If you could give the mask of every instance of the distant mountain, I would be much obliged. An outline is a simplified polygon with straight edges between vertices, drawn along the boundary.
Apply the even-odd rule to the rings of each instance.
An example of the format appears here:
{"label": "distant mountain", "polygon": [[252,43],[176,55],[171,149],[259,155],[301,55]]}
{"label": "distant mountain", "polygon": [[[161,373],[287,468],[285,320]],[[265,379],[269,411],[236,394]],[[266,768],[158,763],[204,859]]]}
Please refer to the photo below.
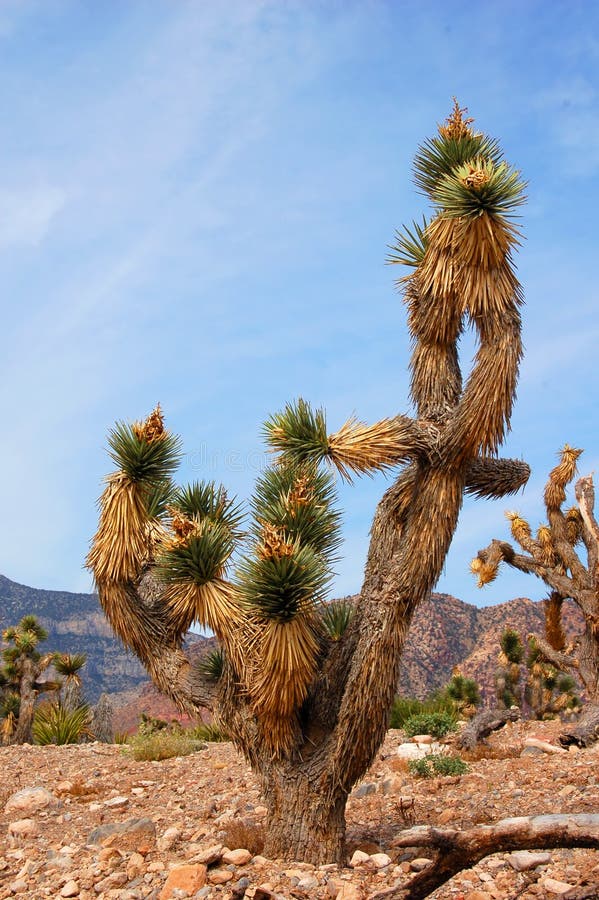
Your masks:
{"label": "distant mountain", "polygon": [[[141,710],[167,719],[176,713],[174,707],[151,687],[140,663],[115,638],[104,616],[96,595],[34,589],[13,582],[0,575],[0,628],[16,623],[25,613],[35,613],[49,633],[47,648],[64,652],[86,652],[88,660],[83,673],[87,698],[94,703],[102,690],[114,696],[115,705],[123,706],[122,727],[128,728],[138,720]],[[447,683],[455,666],[459,665],[464,674],[476,678],[488,699],[492,696],[500,633],[506,627],[514,627],[524,638],[529,631],[543,631],[543,609],[541,603],[522,598],[494,606],[478,608],[447,594],[434,593],[417,611],[411,626],[402,661],[399,689],[402,694],[421,698]],[[573,604],[566,604],[566,624],[570,633],[580,630],[582,620]],[[214,642],[191,634],[190,650],[194,656],[204,654]]]}

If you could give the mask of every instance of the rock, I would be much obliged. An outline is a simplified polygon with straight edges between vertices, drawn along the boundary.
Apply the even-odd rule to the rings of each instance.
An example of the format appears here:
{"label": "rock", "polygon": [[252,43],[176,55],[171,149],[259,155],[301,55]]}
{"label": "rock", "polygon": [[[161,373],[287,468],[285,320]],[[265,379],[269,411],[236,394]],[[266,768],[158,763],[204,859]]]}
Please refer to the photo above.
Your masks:
{"label": "rock", "polygon": [[223,851],[222,845],[218,844],[219,845],[214,845],[194,855],[194,862],[203,864],[208,866],[216,862],[220,861]]}
{"label": "rock", "polygon": [[427,744],[429,745],[433,743],[433,739],[432,735],[428,734],[421,734],[419,735],[414,735],[411,739],[412,743],[423,744]]}
{"label": "rock", "polygon": [[111,808],[121,808],[127,806],[129,803],[129,798],[125,796],[117,796],[104,801],[104,806]]}
{"label": "rock", "polygon": [[252,858],[251,852],[244,848],[241,848],[233,850],[229,850],[222,855],[222,861],[226,864],[231,864],[237,866],[242,866],[247,864]]}
{"label": "rock", "polygon": [[456,810],[453,808],[447,808],[439,814],[437,820],[438,824],[443,825],[448,823],[454,818],[456,814]]}
{"label": "rock", "polygon": [[410,861],[410,869],[416,872],[420,872],[431,864],[431,859],[424,857],[419,857]]}
{"label": "rock", "polygon": [[337,900],[363,900],[364,894],[361,888],[349,882],[345,881],[337,895]]}
{"label": "rock", "polygon": [[352,796],[355,799],[360,799],[376,792],[376,784],[372,783],[363,783],[353,791]]}
{"label": "rock", "polygon": [[522,750],[520,754],[520,758],[535,757],[541,757],[545,755],[545,751],[539,747],[533,746],[527,746]]}
{"label": "rock", "polygon": [[205,886],[207,871],[206,866],[202,864],[177,866],[171,870],[163,887],[159,895],[159,900],[168,900],[178,895],[174,892],[180,890],[185,891],[191,896]]}
{"label": "rock", "polygon": [[38,831],[36,823],[32,818],[25,818],[8,823],[8,832],[9,842],[11,846],[15,846],[20,843],[25,837],[32,837],[36,835]]}
{"label": "rock", "polygon": [[551,854],[546,852],[532,852],[525,850],[512,852],[507,858],[507,861],[514,870],[521,872],[531,870],[539,866],[548,864],[551,860]]}
{"label": "rock", "polygon": [[331,878],[327,881],[327,892],[331,897],[336,898],[344,884],[344,882],[339,879]]}
{"label": "rock", "polygon": [[386,854],[381,852],[370,855],[370,860],[374,865],[376,869],[380,869],[386,867],[391,863],[391,858]]}
{"label": "rock", "polygon": [[8,884],[8,889],[14,894],[23,894],[27,892],[29,887],[27,879],[17,879]]}
{"label": "rock", "polygon": [[[181,830],[175,827],[168,827],[157,842],[157,849],[161,851],[168,851],[174,846],[181,836]],[[205,862],[202,860],[198,860],[198,862]]]}
{"label": "rock", "polygon": [[154,822],[148,818],[129,819],[122,823],[102,825],[92,831],[87,838],[87,843],[107,847],[114,847],[120,850],[131,850],[141,853],[146,853],[156,845],[156,828]]}
{"label": "rock", "polygon": [[489,893],[479,890],[473,890],[464,895],[464,900],[489,900]]}
{"label": "rock", "polygon": [[65,898],[70,898],[79,896],[80,890],[78,883],[73,880],[69,880],[63,887],[60,892],[60,897]]}
{"label": "rock", "polygon": [[24,788],[10,796],[5,805],[4,809],[5,813],[9,814],[15,812],[34,812],[59,802],[57,797],[45,788],[41,787]]}
{"label": "rock", "polygon": [[210,884],[216,885],[225,884],[233,879],[233,873],[226,869],[213,869],[208,875],[208,880]]}
{"label": "rock", "polygon": [[558,895],[564,894],[573,889],[573,885],[548,877],[542,879],[540,883],[545,891]]}
{"label": "rock", "polygon": [[360,866],[362,866],[370,861],[370,855],[360,850],[356,850],[352,856],[349,865],[353,868]]}
{"label": "rock", "polygon": [[259,886],[255,889],[254,896],[254,900],[277,900],[276,894],[269,889],[261,886]]}
{"label": "rock", "polygon": [[319,887],[319,883],[318,879],[313,876],[306,876],[298,881],[296,888],[301,891],[309,893]]}
{"label": "rock", "polygon": [[411,741],[400,744],[397,749],[397,755],[402,759],[420,759],[431,753],[437,754],[447,752],[447,747],[436,742],[430,744],[420,743],[415,743]]}
{"label": "rock", "polygon": [[232,896],[233,900],[236,900],[236,898],[243,898],[247,889],[250,885],[250,880],[246,877],[242,877],[233,885],[232,890]]}

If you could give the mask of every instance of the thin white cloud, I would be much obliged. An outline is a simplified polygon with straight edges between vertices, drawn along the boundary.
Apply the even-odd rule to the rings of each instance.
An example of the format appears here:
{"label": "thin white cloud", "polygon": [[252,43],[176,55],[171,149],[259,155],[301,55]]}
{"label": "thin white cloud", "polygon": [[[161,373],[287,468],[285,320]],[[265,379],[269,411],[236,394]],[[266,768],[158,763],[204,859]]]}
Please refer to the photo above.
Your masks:
{"label": "thin white cloud", "polygon": [[53,221],[64,207],[67,199],[64,190],[50,185],[41,185],[21,188],[0,187],[0,251],[21,245],[35,247],[46,237]]}

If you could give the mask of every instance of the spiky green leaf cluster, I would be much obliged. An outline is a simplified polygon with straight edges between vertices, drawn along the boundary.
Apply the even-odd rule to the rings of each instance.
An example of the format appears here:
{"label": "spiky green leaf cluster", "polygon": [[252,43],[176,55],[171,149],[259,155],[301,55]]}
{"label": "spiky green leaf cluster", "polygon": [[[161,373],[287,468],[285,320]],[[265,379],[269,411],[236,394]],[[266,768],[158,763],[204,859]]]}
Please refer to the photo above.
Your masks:
{"label": "spiky green leaf cluster", "polygon": [[[475,218],[485,213],[494,218],[507,219],[514,216],[517,209],[525,203],[525,183],[522,179],[519,172],[504,162],[498,164],[478,158],[457,168],[441,180],[433,191],[432,198],[440,213],[450,218]],[[473,169],[482,173],[484,177],[480,185],[466,183]]]}
{"label": "spiky green leaf cluster", "polygon": [[521,642],[520,637],[515,630],[509,628],[504,630],[501,636],[500,641],[501,648],[510,663],[515,664],[521,664],[524,654],[524,649]]}
{"label": "spiky green leaf cluster", "polygon": [[349,600],[342,599],[326,603],[321,606],[319,610],[322,627],[326,635],[332,640],[339,640],[346,630],[352,618],[355,611],[355,605]]}
{"label": "spiky green leaf cluster", "polygon": [[164,479],[149,484],[145,493],[145,504],[148,518],[162,520],[167,516],[168,509],[171,504],[175,488],[173,482],[169,479]]}
{"label": "spiky green leaf cluster", "polygon": [[444,177],[452,174],[455,170],[476,158],[481,158],[487,160],[494,165],[499,165],[503,155],[497,140],[481,133],[472,133],[457,139],[438,136],[425,140],[416,153],[413,166],[414,182],[421,191],[433,199],[439,184]]}
{"label": "spiky green leaf cluster", "polygon": [[280,453],[281,461],[290,461],[297,463],[308,461],[318,463],[327,458],[328,442],[325,413],[322,409],[313,410],[309,404],[300,397],[296,402],[287,404],[282,412],[273,415],[264,423],[263,430],[266,441],[270,448]]}
{"label": "spiky green leaf cluster", "polygon": [[423,262],[428,242],[426,234],[427,222],[423,216],[422,225],[414,220],[411,228],[405,225],[396,231],[394,244],[390,245],[387,261],[392,264],[400,264],[416,268]]}
{"label": "spiky green leaf cluster", "polygon": [[110,449],[109,454],[116,464],[119,470],[124,472],[134,482],[140,482],[150,485],[166,481],[178,467],[181,457],[181,444],[179,438],[166,432],[159,438],[149,441],[138,436],[132,426],[124,422],[118,422],[109,433],[108,441]]}
{"label": "spiky green leaf cluster", "polygon": [[167,583],[180,582],[191,582],[201,585],[220,577],[234,549],[234,541],[229,531],[224,525],[207,521],[198,525],[195,531],[184,541],[174,544],[163,550],[158,559],[156,570],[159,578]]}
{"label": "spiky green leaf cluster", "polygon": [[[313,464],[305,463],[300,465],[285,464],[269,468],[257,481],[252,506],[255,523],[252,530],[254,538],[259,542],[261,528],[265,522],[281,529],[287,542],[309,547],[332,562],[341,541],[340,529],[341,515],[334,505],[337,499],[332,472],[321,471]],[[299,500],[295,495],[298,484],[302,485],[303,496]]]}
{"label": "spiky green leaf cluster", "polygon": [[16,718],[18,718],[20,707],[20,698],[19,694],[13,691],[6,691],[0,700],[0,718],[4,718],[12,714]]}
{"label": "spiky green leaf cluster", "polygon": [[205,520],[222,525],[235,538],[240,538],[243,534],[241,527],[244,516],[241,504],[236,504],[235,499],[229,499],[225,488],[212,482],[203,481],[194,483],[175,489],[170,502],[171,507],[190,519]]}
{"label": "spiky green leaf cluster", "polygon": [[248,558],[243,560],[239,572],[241,586],[245,603],[259,616],[281,622],[289,622],[299,614],[311,609],[314,604],[321,601],[331,580],[331,576],[321,555],[314,552],[311,547],[296,545],[292,556],[278,556]]}
{"label": "spiky green leaf cluster", "polygon": [[199,671],[208,679],[214,681],[218,681],[221,677],[223,673],[225,660],[224,653],[221,648],[216,648],[206,655],[198,664]]}
{"label": "spiky green leaf cluster", "polygon": [[42,745],[56,744],[61,745],[77,743],[85,736],[92,736],[89,728],[91,720],[91,712],[89,706],[83,705],[71,710],[67,709],[59,702],[46,702],[38,707],[35,713],[32,728],[32,732],[35,743]]}
{"label": "spiky green leaf cluster", "polygon": [[73,678],[77,677],[80,670],[86,663],[87,657],[85,653],[64,653],[56,652],[52,658],[52,663],[56,672],[66,678]]}

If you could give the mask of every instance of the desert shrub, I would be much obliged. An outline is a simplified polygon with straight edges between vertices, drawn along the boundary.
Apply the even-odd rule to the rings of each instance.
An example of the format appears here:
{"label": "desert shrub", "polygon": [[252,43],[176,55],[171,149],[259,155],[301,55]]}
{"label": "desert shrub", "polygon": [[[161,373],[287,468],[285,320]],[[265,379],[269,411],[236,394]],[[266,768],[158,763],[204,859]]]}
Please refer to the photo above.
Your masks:
{"label": "desert shrub", "polygon": [[59,700],[58,702],[52,701],[47,701],[39,705],[35,712],[32,727],[32,733],[35,743],[39,745],[46,745],[53,744],[60,745],[78,743],[85,737],[92,737],[90,725],[92,715],[89,706],[84,705],[69,709]]}
{"label": "desert shrub", "polygon": [[461,775],[467,773],[469,768],[466,762],[458,756],[450,756],[438,754],[430,754],[420,759],[414,760],[410,760],[408,764],[410,773],[420,777],[429,778],[435,775]]}
{"label": "desert shrub", "polygon": [[420,734],[429,734],[436,738],[440,738],[449,733],[457,730],[457,724],[455,712],[450,712],[444,711],[440,712],[423,713],[410,716],[404,723],[403,728],[408,737]]}
{"label": "desert shrub", "polygon": [[137,734],[130,738],[127,745],[130,749],[134,759],[138,761],[158,761],[175,757],[188,755],[198,750],[198,742],[194,740],[187,734],[181,731],[176,731],[166,728],[148,734],[140,730]]}
{"label": "desert shrub", "polygon": [[472,716],[476,713],[476,709],[481,703],[481,698],[479,686],[474,679],[465,677],[460,673],[455,673],[444,689],[443,694],[455,704],[456,709],[459,714],[468,717]]}
{"label": "desert shrub", "polygon": [[237,849],[241,848],[246,849],[255,856],[262,853],[265,841],[263,828],[259,825],[248,825],[241,819],[233,819],[228,822],[224,832],[223,843],[231,849]]}
{"label": "desert shrub", "polygon": [[396,697],[391,710],[390,721],[390,728],[403,728],[407,720],[414,716],[435,713],[448,713],[453,715],[455,712],[455,705],[452,699],[442,694],[434,694],[423,700],[398,696]]}
{"label": "desert shrub", "polygon": [[187,733],[191,738],[198,741],[215,742],[223,742],[231,740],[226,733],[218,724],[214,723],[207,724],[202,723],[187,731]]}

